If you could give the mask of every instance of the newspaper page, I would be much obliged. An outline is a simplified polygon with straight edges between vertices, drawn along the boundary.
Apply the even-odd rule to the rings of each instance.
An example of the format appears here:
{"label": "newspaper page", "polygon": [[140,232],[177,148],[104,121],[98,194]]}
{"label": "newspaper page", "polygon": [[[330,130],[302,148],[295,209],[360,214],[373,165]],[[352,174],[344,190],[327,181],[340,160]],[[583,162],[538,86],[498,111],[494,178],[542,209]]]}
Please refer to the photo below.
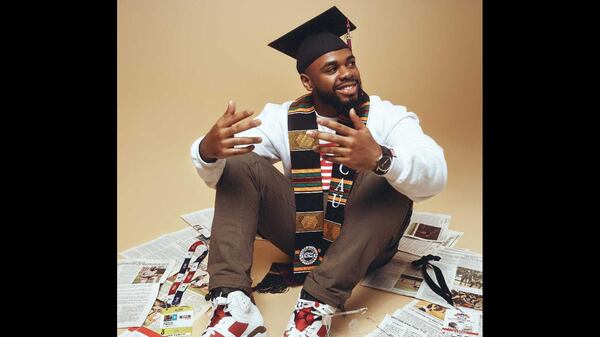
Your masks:
{"label": "newspaper page", "polygon": [[445,337],[480,337],[480,330],[481,312],[473,309],[465,308],[461,308],[459,309],[448,309],[443,325],[442,332]]}
{"label": "newspaper page", "polygon": [[402,295],[414,297],[423,282],[422,273],[420,269],[411,266],[411,262],[420,257],[397,252],[391,260],[385,265],[371,272],[362,280],[361,285],[386,291]]}
{"label": "newspaper page", "polygon": [[451,218],[449,215],[424,212],[414,212],[411,217],[410,223],[405,232],[405,236],[424,239],[427,240],[436,241],[440,240],[442,233],[446,230],[448,230]]}
{"label": "newspaper page", "polygon": [[140,284],[117,284],[117,328],[138,327],[142,325],[145,319],[147,313],[151,308],[153,304],[160,287],[160,283],[142,283]]}
{"label": "newspaper page", "polygon": [[[195,312],[193,314],[194,322],[210,309],[212,302],[205,300],[206,288],[195,286],[193,281],[183,294],[180,304],[182,306],[191,306]],[[157,297],[150,309],[147,311],[148,313],[143,323],[143,326],[154,331],[159,331],[160,325],[160,319],[162,310],[166,307],[166,300],[169,289],[172,285],[174,277],[167,280],[161,287]]]}
{"label": "newspaper page", "polygon": [[444,337],[442,333],[443,322],[439,322],[439,320],[426,315],[418,311],[406,309],[398,309],[393,313],[392,317],[398,320],[404,324],[409,326],[423,333],[429,337]]}
{"label": "newspaper page", "polygon": [[141,326],[157,295],[161,283],[165,282],[174,265],[173,261],[163,260],[137,260],[122,260],[117,262],[117,328],[136,327]]}
{"label": "newspaper page", "polygon": [[459,258],[452,286],[449,285],[453,295],[453,300],[456,306],[466,308],[483,311],[483,280],[482,255],[462,250],[452,249],[444,249],[439,252],[439,256],[450,253],[458,254]]}
{"label": "newspaper page", "polygon": [[[433,291],[424,280],[421,267],[417,268],[412,266],[411,262],[419,258],[413,255],[401,252],[397,252],[395,256],[384,266],[371,272],[361,281],[361,285],[402,295],[422,299],[446,307],[452,307],[444,299]],[[451,280],[455,279],[456,267],[459,260],[459,256],[452,252],[447,252],[440,261],[431,261],[430,263],[440,268],[449,288],[452,290],[452,284]],[[435,275],[432,270],[427,270],[434,281],[437,282]]]}
{"label": "newspaper page", "polygon": [[446,312],[451,309],[438,305],[434,303],[422,300],[413,300],[404,307],[403,310],[409,311],[421,319],[428,322],[428,324],[442,327],[446,316]]}
{"label": "newspaper page", "polygon": [[117,264],[117,283],[120,284],[156,283],[164,283],[173,270],[175,264],[173,260],[152,260],[132,259],[130,260],[120,260]]}
{"label": "newspaper page", "polygon": [[405,235],[401,239],[399,243],[398,250],[406,252],[415,255],[419,256],[423,256],[431,254],[441,247],[443,242],[441,241],[424,240],[419,238],[409,237]]}
{"label": "newspaper page", "polygon": [[464,232],[455,231],[450,229],[449,229],[444,233],[443,233],[441,238],[440,239],[441,243],[440,246],[442,247],[451,248],[455,246],[458,241],[464,234]]}
{"label": "newspaper page", "polygon": [[188,224],[206,237],[210,237],[213,218],[214,216],[214,208],[208,208],[181,215],[181,218],[188,223]]}
{"label": "newspaper page", "polygon": [[[448,287],[451,291],[453,290],[452,281],[455,277],[456,271],[457,270],[458,256],[454,254],[447,253],[445,256],[438,253],[437,255],[441,257],[440,261],[430,261],[431,264],[439,268],[443,275]],[[422,282],[422,283],[414,297],[428,301],[451,309],[452,306],[432,290],[426,282]],[[439,283],[432,268],[426,268],[429,275],[434,282]],[[420,275],[422,276],[422,270]]]}
{"label": "newspaper page", "polygon": [[382,321],[377,327],[376,329],[369,333],[366,337],[426,337],[427,335],[423,332],[414,328],[387,314]]}
{"label": "newspaper page", "polygon": [[429,254],[439,248],[444,244],[455,244],[458,239],[456,237],[459,232],[453,233],[449,237],[449,227],[451,216],[443,214],[424,212],[413,212],[410,223],[400,241],[398,249],[415,255],[422,256]]}
{"label": "newspaper page", "polygon": [[[182,264],[189,248],[192,244],[198,240],[203,240],[208,246],[208,239],[203,235],[197,232],[194,228],[189,227],[179,231],[164,235],[159,238],[127,250],[119,254],[129,259],[134,258],[155,259],[174,260],[176,268]],[[203,252],[199,249],[193,252],[192,261]]]}

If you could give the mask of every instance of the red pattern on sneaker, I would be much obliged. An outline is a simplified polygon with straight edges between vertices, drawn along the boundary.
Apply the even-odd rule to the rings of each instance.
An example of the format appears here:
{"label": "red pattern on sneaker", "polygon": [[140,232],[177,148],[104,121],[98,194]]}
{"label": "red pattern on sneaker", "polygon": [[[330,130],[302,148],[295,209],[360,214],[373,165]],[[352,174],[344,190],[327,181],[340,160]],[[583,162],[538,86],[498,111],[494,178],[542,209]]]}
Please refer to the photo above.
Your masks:
{"label": "red pattern on sneaker", "polygon": [[303,331],[315,321],[315,317],[313,313],[311,312],[311,308],[305,308],[296,312],[295,319],[294,318],[296,328],[300,331]]}
{"label": "red pattern on sneaker", "polygon": [[327,329],[326,326],[323,325],[318,331],[317,334],[319,337],[325,337],[327,333]]}
{"label": "red pattern on sneaker", "polygon": [[227,316],[231,316],[232,315],[223,311],[224,307],[222,304],[215,309],[209,325],[209,327],[214,327],[223,317]]}
{"label": "red pattern on sneaker", "polygon": [[239,337],[244,333],[248,326],[248,324],[246,323],[236,322],[231,325],[228,330],[237,337]]}
{"label": "red pattern on sneaker", "polygon": [[210,337],[224,337],[223,335],[218,332],[215,331],[214,333],[213,331]]}

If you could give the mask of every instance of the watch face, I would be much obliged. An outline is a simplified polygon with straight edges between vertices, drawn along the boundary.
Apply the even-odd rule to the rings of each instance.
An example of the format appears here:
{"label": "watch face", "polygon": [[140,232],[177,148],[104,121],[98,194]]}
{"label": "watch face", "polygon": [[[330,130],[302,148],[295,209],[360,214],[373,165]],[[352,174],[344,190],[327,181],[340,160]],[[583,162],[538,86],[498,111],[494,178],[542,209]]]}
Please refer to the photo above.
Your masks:
{"label": "watch face", "polygon": [[379,169],[383,171],[387,171],[390,167],[392,162],[392,158],[388,156],[383,156],[383,157],[379,163]]}

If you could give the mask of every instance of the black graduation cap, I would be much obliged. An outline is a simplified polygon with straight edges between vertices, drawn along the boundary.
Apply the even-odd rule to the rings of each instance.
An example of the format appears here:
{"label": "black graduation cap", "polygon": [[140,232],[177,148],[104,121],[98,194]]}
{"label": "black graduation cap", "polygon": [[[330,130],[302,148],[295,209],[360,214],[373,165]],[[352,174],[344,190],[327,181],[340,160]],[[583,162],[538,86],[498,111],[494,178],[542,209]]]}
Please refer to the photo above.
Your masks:
{"label": "black graduation cap", "polygon": [[267,45],[297,60],[296,67],[299,73],[304,72],[309,65],[320,56],[331,51],[347,48],[351,48],[350,43],[346,44],[339,36],[343,35],[357,28],[356,27],[337,7],[334,6]]}

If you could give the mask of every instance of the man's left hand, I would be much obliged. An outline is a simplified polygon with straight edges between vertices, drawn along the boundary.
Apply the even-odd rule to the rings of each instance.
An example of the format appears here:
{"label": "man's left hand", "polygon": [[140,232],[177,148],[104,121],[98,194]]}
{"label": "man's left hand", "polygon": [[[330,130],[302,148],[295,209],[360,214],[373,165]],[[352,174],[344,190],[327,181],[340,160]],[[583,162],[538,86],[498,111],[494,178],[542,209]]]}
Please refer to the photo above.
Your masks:
{"label": "man's left hand", "polygon": [[313,151],[318,152],[322,152],[323,158],[329,161],[347,166],[357,171],[363,171],[374,170],[377,164],[377,160],[382,154],[380,146],[373,138],[369,130],[352,108],[349,115],[355,129],[346,126],[335,121],[320,119],[317,120],[318,123],[336,131],[337,134],[315,131],[307,131],[308,136],[333,143],[332,145],[326,146],[317,146],[313,147]]}

